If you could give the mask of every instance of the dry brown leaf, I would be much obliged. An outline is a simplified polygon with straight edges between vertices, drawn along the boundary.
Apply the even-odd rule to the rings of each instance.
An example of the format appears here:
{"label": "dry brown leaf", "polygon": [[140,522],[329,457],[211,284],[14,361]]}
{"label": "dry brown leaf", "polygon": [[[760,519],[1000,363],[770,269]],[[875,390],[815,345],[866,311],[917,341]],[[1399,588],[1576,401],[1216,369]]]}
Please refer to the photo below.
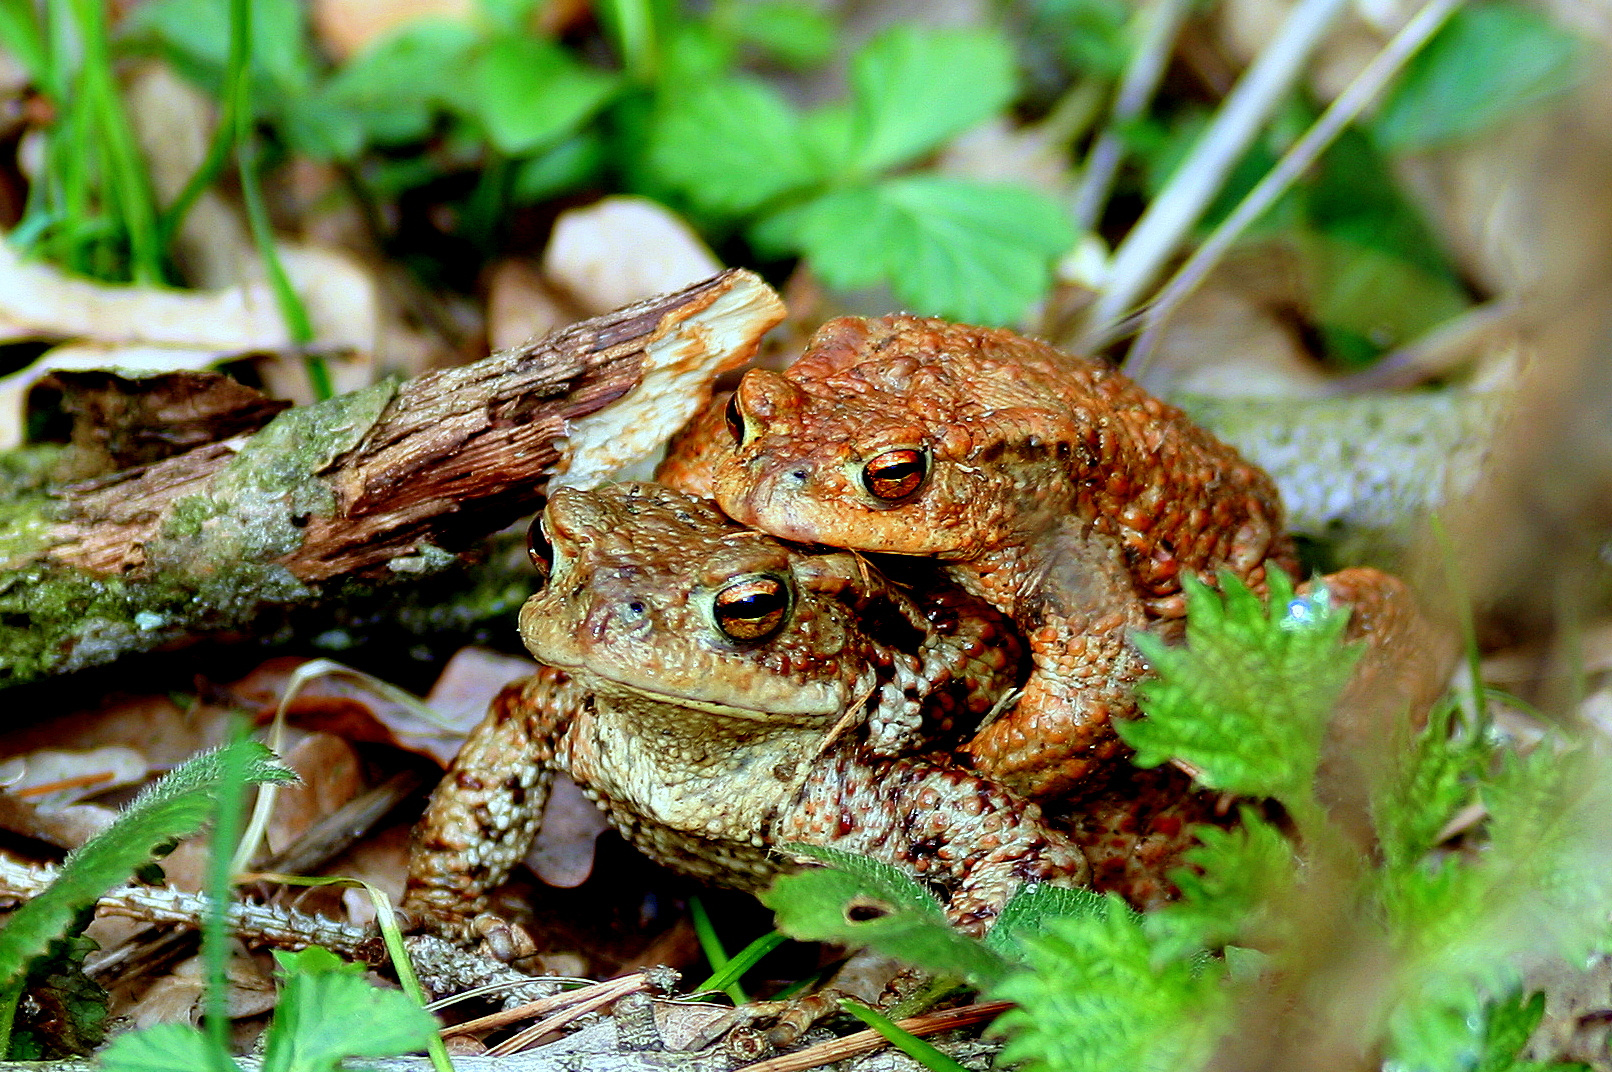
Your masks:
{"label": "dry brown leaf", "polygon": [[272,819],[265,833],[271,853],[281,852],[317,821],[345,804],[364,789],[358,755],[347,741],[328,733],[309,733],[283,752],[282,761],[299,775],[300,783],[279,788]]}
{"label": "dry brown leaf", "polygon": [[595,838],[609,827],[602,813],[568,777],[556,776],[539,831],[523,862],[548,885],[563,888],[573,888],[582,884],[590,875],[593,867]]}
{"label": "dry brown leaf", "polygon": [[[236,355],[290,352],[292,342],[268,283],[256,280],[222,290],[187,291],[102,284],[74,277],[41,263],[22,260],[7,242],[0,241],[0,342],[39,339],[79,339],[79,344],[54,348],[33,364],[0,380],[0,450],[21,443],[23,402],[30,387],[49,370],[109,367],[147,371],[196,370]],[[310,247],[284,247],[280,253],[294,289],[302,297],[315,332],[313,348],[325,355],[335,389],[340,393],[367,385],[381,327],[377,289],[372,277],[355,259],[335,251]],[[265,361],[261,372],[272,392],[296,400],[311,400],[305,363],[300,358]]]}
{"label": "dry brown leaf", "polygon": [[[300,688],[287,710],[287,716],[303,729],[317,729],[353,742],[381,743],[426,755],[445,765],[450,762],[464,736],[427,709],[424,702],[389,694],[383,685],[355,672],[315,675]],[[266,660],[248,675],[230,686],[230,691],[258,709],[263,717],[268,717],[277,706],[291,676],[308,660],[289,656]]]}
{"label": "dry brown leaf", "polygon": [[[407,875],[411,824],[401,823],[383,829],[356,843],[324,869],[329,873],[370,883],[386,894],[394,904],[401,902]],[[367,892],[360,888],[348,887],[340,890],[340,900],[344,914],[348,921],[358,925],[366,925],[375,919],[374,905]]]}
{"label": "dry brown leaf", "polygon": [[132,748],[121,746],[107,746],[80,750],[44,749],[12,757],[0,763],[0,781],[13,795],[32,801],[36,806],[60,808],[108,790],[142,783],[151,769],[146,756]]}
{"label": "dry brown leaf", "polygon": [[505,685],[536,672],[536,663],[528,657],[512,656],[477,646],[467,646],[456,652],[446,664],[425,701],[442,720],[444,729],[467,735],[486,715],[491,701]]}

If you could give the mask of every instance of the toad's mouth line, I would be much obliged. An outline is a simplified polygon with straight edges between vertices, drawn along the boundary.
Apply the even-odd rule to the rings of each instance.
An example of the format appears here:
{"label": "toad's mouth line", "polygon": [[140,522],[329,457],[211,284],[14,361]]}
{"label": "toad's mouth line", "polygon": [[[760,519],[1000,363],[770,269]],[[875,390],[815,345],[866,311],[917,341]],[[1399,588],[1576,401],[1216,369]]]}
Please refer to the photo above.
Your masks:
{"label": "toad's mouth line", "polygon": [[557,661],[548,661],[550,665],[578,676],[591,677],[608,684],[613,689],[655,702],[738,720],[771,724],[809,726],[822,724],[824,720],[836,718],[841,712],[838,707],[832,709],[791,707],[783,709],[738,706],[728,702],[701,698],[646,686],[642,682],[602,672],[595,666],[567,665]]}

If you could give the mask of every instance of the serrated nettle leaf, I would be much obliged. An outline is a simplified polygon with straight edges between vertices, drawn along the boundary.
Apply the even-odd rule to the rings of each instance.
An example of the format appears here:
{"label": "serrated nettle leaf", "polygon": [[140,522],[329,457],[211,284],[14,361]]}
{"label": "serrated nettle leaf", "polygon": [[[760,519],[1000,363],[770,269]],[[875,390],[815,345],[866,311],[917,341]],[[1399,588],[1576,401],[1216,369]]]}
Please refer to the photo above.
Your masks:
{"label": "serrated nettle leaf", "polygon": [[775,912],[777,929],[800,940],[839,942],[853,947],[869,947],[939,975],[966,980],[978,985],[999,978],[1009,970],[1008,962],[981,942],[951,928],[934,897],[912,883],[914,890],[898,890],[876,861],[841,853],[859,874],[833,868],[812,870],[780,877],[760,899]]}
{"label": "serrated nettle leaf", "polygon": [[238,1069],[238,1065],[211,1040],[190,1024],[160,1024],[118,1035],[99,1055],[97,1067],[103,1072],[217,1072],[221,1069]]}
{"label": "serrated nettle leaf", "polygon": [[1006,107],[1016,93],[1016,75],[1011,45],[999,34],[981,30],[922,30],[909,25],[897,25],[875,37],[853,58],[850,75],[857,125],[857,172],[867,177],[920,156]]}
{"label": "serrated nettle leaf", "polygon": [[477,93],[476,112],[494,146],[508,155],[530,153],[565,136],[606,103],[621,85],[619,77],[578,62],[569,52],[552,43],[522,34],[493,37],[470,64],[469,78]]}
{"label": "serrated nettle leaf", "polygon": [[1489,813],[1489,847],[1477,868],[1487,884],[1483,903],[1494,919],[1495,941],[1505,949],[1528,938],[1535,945],[1549,940],[1570,961],[1580,960],[1607,941],[1607,918],[1612,912],[1612,889],[1605,877],[1612,869],[1612,764],[1586,747],[1562,748],[1549,738],[1526,757],[1506,754],[1500,771],[1482,791]]}
{"label": "serrated nettle leaf", "polygon": [[1027,938],[1044,933],[1056,919],[1107,912],[1110,904],[1102,895],[1086,889],[1073,889],[1038,883],[1024,887],[1012,897],[986,935],[984,941],[989,948],[1009,956],[1018,956]]}
{"label": "serrated nettle leaf", "polygon": [[704,211],[730,218],[742,216],[781,196],[818,183],[822,176],[802,134],[801,118],[774,88],[752,79],[728,78],[675,94],[662,101],[652,120],[647,162],[654,174]]}
{"label": "serrated nettle leaf", "polygon": [[1275,798],[1291,809],[1308,805],[1325,724],[1358,658],[1358,648],[1344,648],[1340,639],[1348,616],[1330,603],[1321,586],[1308,597],[1296,597],[1288,579],[1273,570],[1268,605],[1228,573],[1221,577],[1222,594],[1188,577],[1188,621],[1185,647],[1169,647],[1148,634],[1134,638],[1156,675],[1138,687],[1138,699],[1147,718],[1116,725],[1121,737],[1137,750],[1136,763],[1146,767],[1180,758],[1199,771],[1202,784],[1244,795]]}
{"label": "serrated nettle leaf", "polygon": [[1583,1066],[1568,1064],[1541,1064],[1522,1060],[1521,1054],[1544,1011],[1543,994],[1527,992],[1515,970],[1485,972],[1482,977],[1431,979],[1395,1008],[1388,1020],[1389,1049],[1385,1067],[1393,1072],[1440,1072],[1457,1067],[1479,1072],[1563,1072]]}
{"label": "serrated nettle leaf", "polygon": [[847,875],[856,881],[860,892],[889,902],[894,905],[942,918],[942,905],[933,892],[893,865],[867,856],[830,847],[799,843],[790,843],[784,846],[788,851],[813,859]]}
{"label": "serrated nettle leaf", "polygon": [[834,288],[853,289],[884,282],[911,311],[993,326],[1017,321],[1050,287],[1054,259],[1073,244],[1074,235],[1057,204],[1035,191],[1011,184],[985,184],[938,175],[912,175],[832,192],[763,220],[749,234],[760,249],[804,252],[816,272]]}
{"label": "serrated nettle leaf", "polygon": [[1012,974],[990,990],[989,997],[1016,1001],[1020,1007],[1001,1016],[992,1030],[1009,1036],[998,1062],[1004,1065],[1026,1062],[1033,1068],[1057,1069],[1061,1072],[1108,1072],[1121,1068],[1197,1068],[1206,1060],[1226,1025],[1226,994],[1221,984],[1225,971],[1223,960],[1201,964],[1197,955],[1161,956],[1142,919],[1111,893],[1107,912],[1063,919],[1052,924],[1047,935],[1027,942],[1027,960],[1033,971]]}
{"label": "serrated nettle leaf", "polygon": [[19,907],[0,932],[0,980],[11,982],[55,939],[65,933],[75,918],[111,887],[125,881],[134,870],[149,861],[158,848],[199,831],[210,818],[226,765],[225,752],[239,749],[245,754],[244,773],[249,783],[296,781],[295,773],[280,765],[269,750],[255,742],[241,742],[191,758],[138,795],[113,823],[64,859],[58,879],[43,893]]}
{"label": "serrated nettle leaf", "polygon": [[1374,791],[1371,806],[1374,827],[1387,874],[1416,865],[1435,844],[1438,835],[1460,808],[1475,800],[1477,781],[1489,768],[1494,748],[1483,731],[1469,727],[1455,731],[1454,722],[1458,709],[1453,698],[1439,704],[1430,714],[1427,725],[1407,748],[1395,749],[1395,768]]}
{"label": "serrated nettle leaf", "polygon": [[1179,899],[1148,918],[1160,947],[1182,955],[1194,949],[1215,948],[1233,941],[1257,941],[1268,947],[1275,936],[1270,928],[1280,928],[1282,920],[1266,918],[1268,906],[1281,900],[1298,880],[1299,859],[1290,840],[1250,808],[1243,808],[1240,825],[1230,830],[1205,825],[1197,830],[1201,844],[1189,850],[1182,859],[1185,866],[1170,875],[1180,892]]}
{"label": "serrated nettle leaf", "polygon": [[1410,63],[1371,124],[1372,133],[1383,148],[1401,152],[1423,149],[1468,136],[1569,89],[1586,69],[1583,43],[1551,20],[1545,11],[1514,2],[1493,2],[1457,8],[1441,31]]}
{"label": "serrated nettle leaf", "polygon": [[274,1019],[265,1036],[263,1072],[332,1072],[342,1060],[352,1057],[389,1057],[424,1049],[437,1027],[435,1019],[402,992],[374,987],[363,976],[363,967],[345,962],[322,948],[313,947],[296,954],[275,953],[283,985]]}

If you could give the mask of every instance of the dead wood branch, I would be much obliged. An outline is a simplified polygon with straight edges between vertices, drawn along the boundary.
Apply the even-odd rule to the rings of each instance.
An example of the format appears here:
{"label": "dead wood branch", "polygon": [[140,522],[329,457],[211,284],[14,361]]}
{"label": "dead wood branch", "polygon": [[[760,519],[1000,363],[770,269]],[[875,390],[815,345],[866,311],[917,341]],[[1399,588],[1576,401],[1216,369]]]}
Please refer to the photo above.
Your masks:
{"label": "dead wood branch", "polygon": [[[466,366],[376,386],[283,413],[251,437],[204,445],[174,457],[7,504],[0,533],[0,683],[13,683],[105,662],[212,629],[242,627],[267,605],[313,601],[341,585],[419,576],[455,563],[458,553],[538,507],[553,467],[578,451],[577,432],[599,426],[612,441],[585,445],[615,462],[622,426],[668,434],[707,396],[714,375],[745,360],[783,311],[775,294],[751,272],[730,271],[680,291],[578,324],[547,338]],[[605,424],[578,420],[611,404],[644,410]]]}

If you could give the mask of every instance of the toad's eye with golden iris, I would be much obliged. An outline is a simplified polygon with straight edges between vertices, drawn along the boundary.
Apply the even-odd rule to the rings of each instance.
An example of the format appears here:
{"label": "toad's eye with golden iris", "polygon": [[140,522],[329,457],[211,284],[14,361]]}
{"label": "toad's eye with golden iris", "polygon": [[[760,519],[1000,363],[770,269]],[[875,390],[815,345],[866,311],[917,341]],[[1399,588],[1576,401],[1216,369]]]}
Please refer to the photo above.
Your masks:
{"label": "toad's eye with golden iris", "polygon": [[743,447],[745,439],[745,424],[736,391],[730,398],[724,410],[725,421],[727,429],[732,437],[736,447]]}
{"label": "toad's eye with golden iris", "polygon": [[540,578],[546,583],[551,573],[553,558],[553,547],[548,535],[542,513],[533,520],[528,530],[527,539],[529,557]]}
{"label": "toad's eye with golden iris", "polygon": [[928,459],[924,452],[915,449],[904,448],[887,451],[866,462],[862,472],[863,484],[869,494],[878,499],[891,502],[909,497],[919,489],[927,473]]}
{"label": "toad's eye with golden iris", "polygon": [[713,616],[720,631],[731,640],[754,643],[765,640],[776,634],[783,626],[789,610],[790,593],[786,584],[778,577],[756,576],[734,582],[717,592],[713,605]]}

